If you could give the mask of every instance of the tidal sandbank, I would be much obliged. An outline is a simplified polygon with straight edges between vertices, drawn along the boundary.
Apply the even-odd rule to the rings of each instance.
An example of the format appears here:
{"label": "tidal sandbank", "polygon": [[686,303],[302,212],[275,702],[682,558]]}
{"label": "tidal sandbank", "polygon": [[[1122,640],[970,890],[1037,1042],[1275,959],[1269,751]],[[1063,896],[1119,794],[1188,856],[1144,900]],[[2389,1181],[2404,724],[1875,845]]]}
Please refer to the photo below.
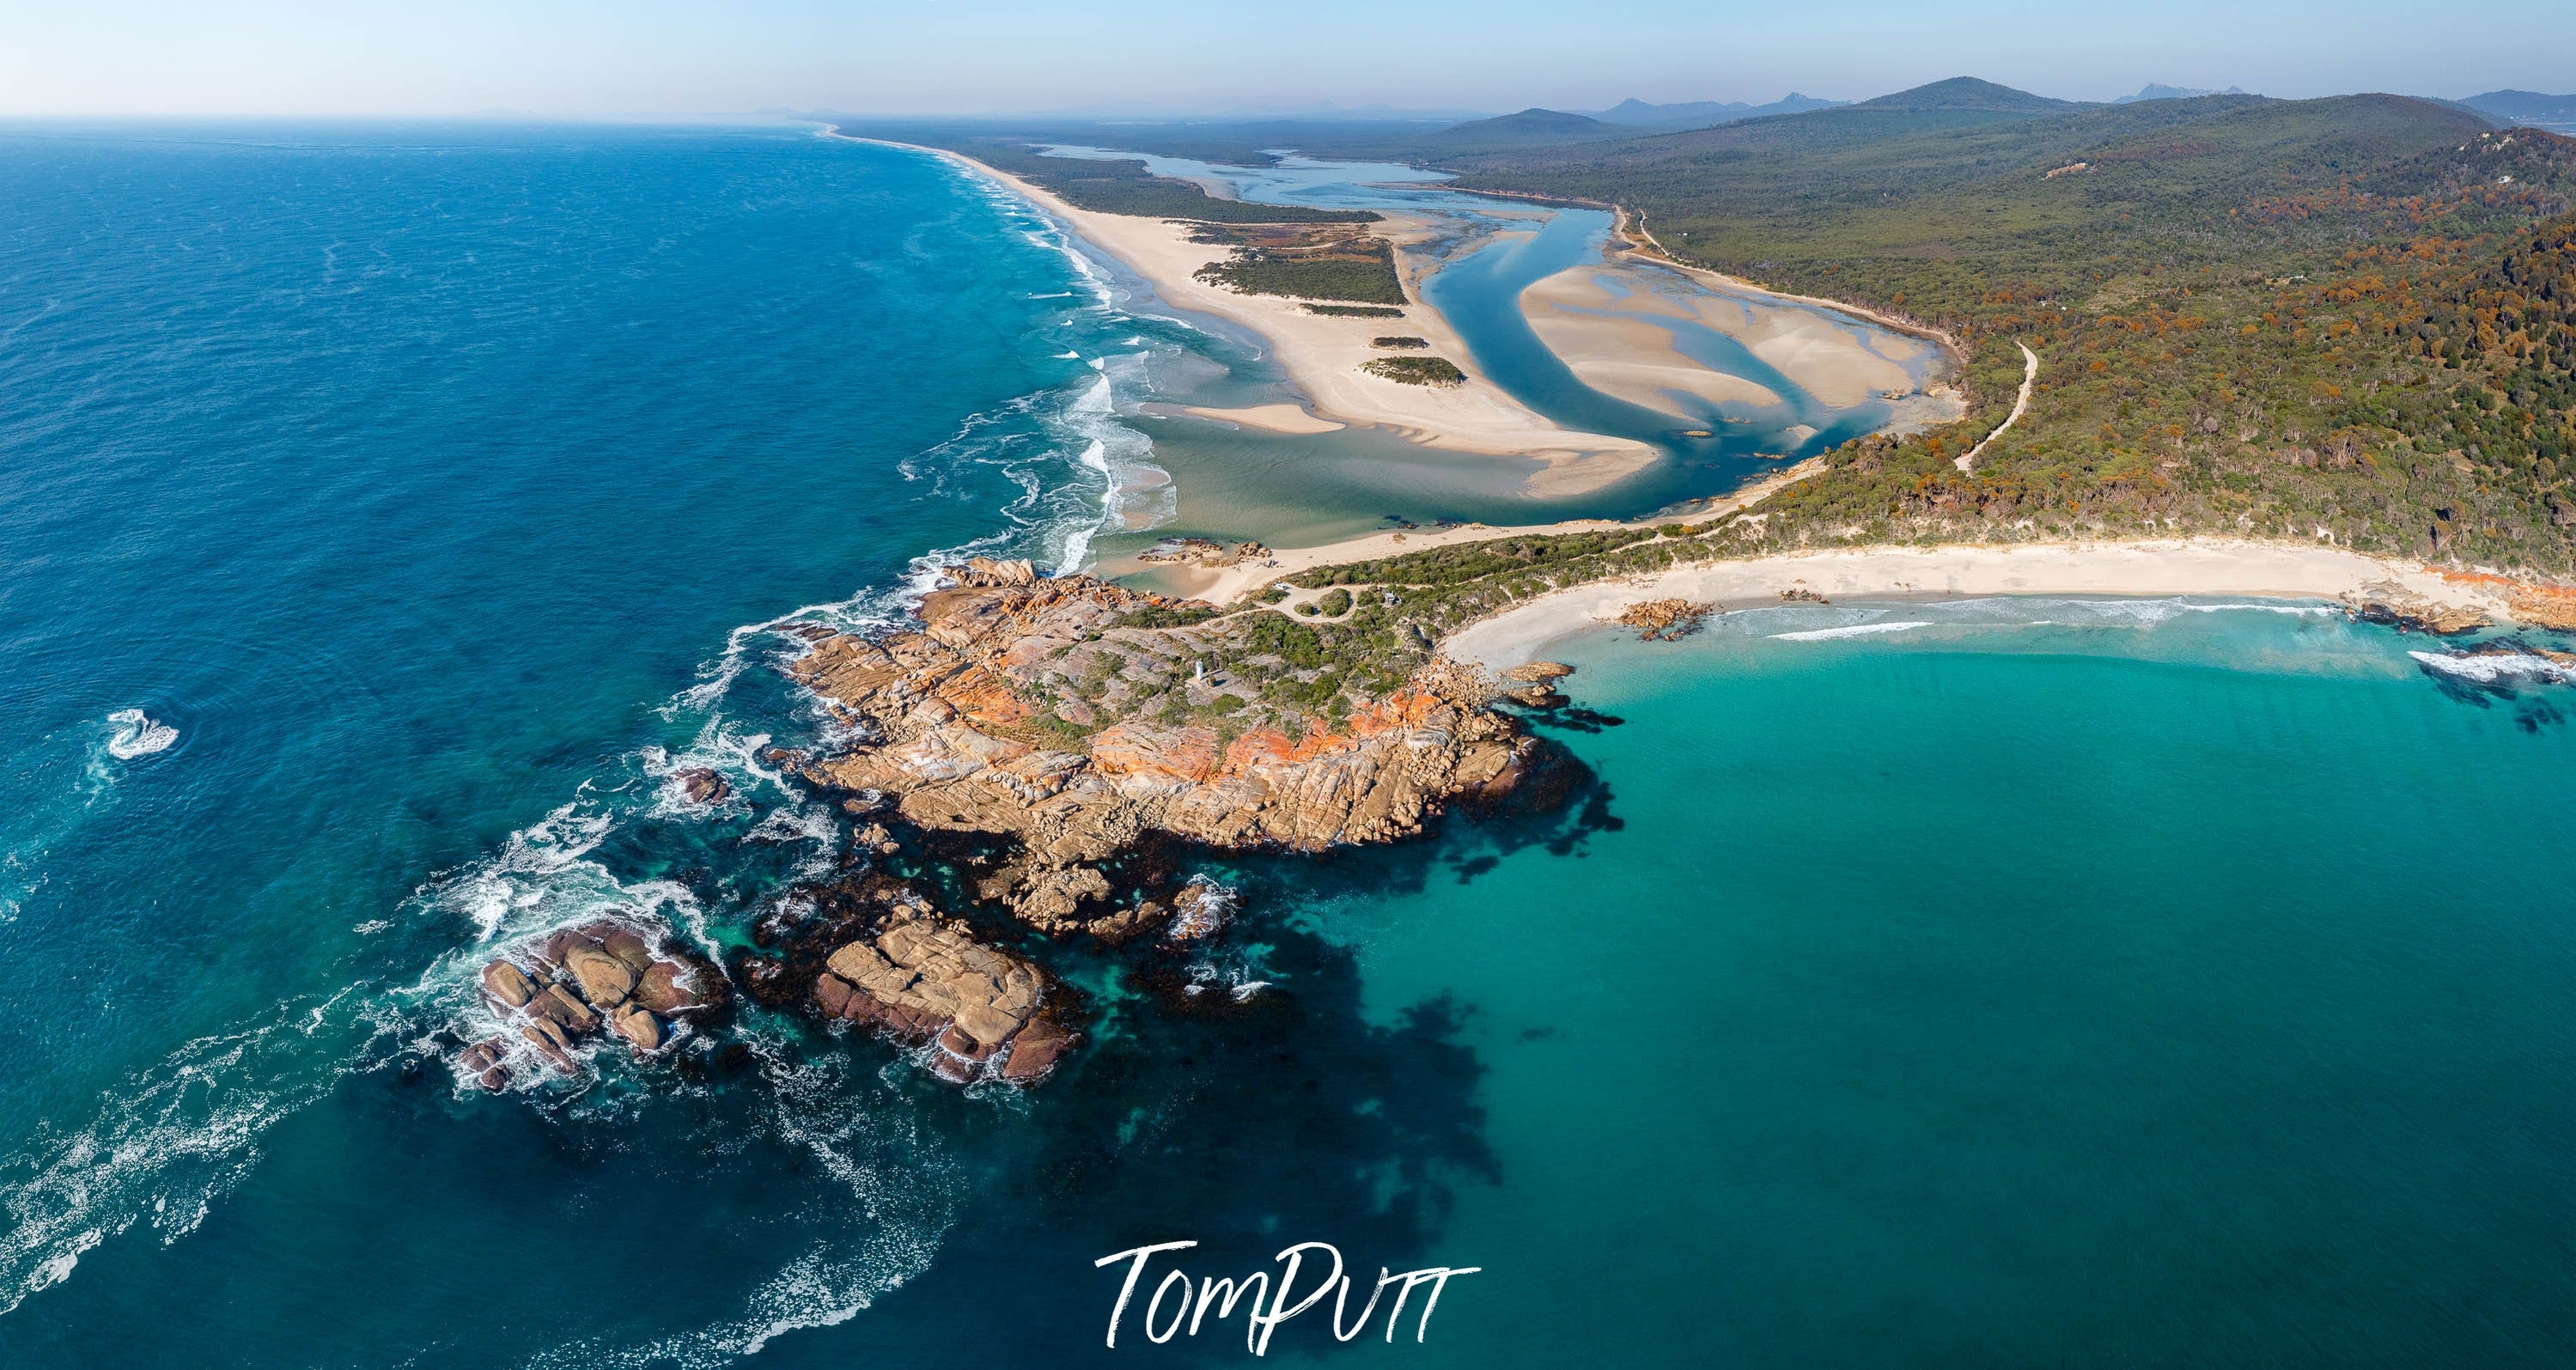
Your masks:
{"label": "tidal sandbank", "polygon": [[[1384,428],[1420,445],[1452,451],[1538,459],[1543,464],[1527,485],[1531,497],[1577,496],[1617,483],[1659,459],[1657,449],[1636,440],[1563,429],[1508,396],[1477,370],[1462,343],[1438,312],[1422,302],[1409,272],[1404,320],[1319,316],[1296,299],[1241,293],[1197,278],[1201,269],[1229,258],[1227,244],[1194,242],[1187,222],[1081,210],[1034,184],[954,152],[892,143],[939,156],[1024,198],[1072,234],[1142,278],[1172,307],[1225,320],[1261,338],[1288,379],[1309,398],[1313,416],[1348,425]],[[1449,386],[1412,385],[1370,374],[1361,366],[1386,355],[1372,340],[1392,330],[1418,335],[1467,374],[1463,383]],[[1423,224],[1392,216],[1374,229],[1397,241],[1426,231]]]}

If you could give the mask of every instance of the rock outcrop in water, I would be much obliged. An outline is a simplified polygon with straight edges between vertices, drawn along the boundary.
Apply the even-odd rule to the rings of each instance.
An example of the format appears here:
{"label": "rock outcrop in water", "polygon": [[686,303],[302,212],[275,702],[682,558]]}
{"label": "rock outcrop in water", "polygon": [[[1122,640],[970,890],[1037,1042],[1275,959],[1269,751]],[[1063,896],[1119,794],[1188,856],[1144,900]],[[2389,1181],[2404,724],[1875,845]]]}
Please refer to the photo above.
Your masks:
{"label": "rock outcrop in water", "polygon": [[1675,598],[1660,598],[1627,605],[1613,621],[1638,631],[1641,641],[1673,641],[1695,631],[1714,609],[1714,605]]}
{"label": "rock outcrop in water", "polygon": [[[717,968],[686,952],[658,948],[637,929],[621,922],[604,920],[554,932],[541,941],[521,946],[485,965],[479,978],[487,1005],[514,1025],[526,1052],[565,1074],[582,1070],[577,1051],[584,1040],[603,1031],[622,1040],[637,1056],[650,1055],[665,1046],[675,1021],[717,1013],[729,1003],[730,991]],[[497,1035],[470,1045],[458,1058],[458,1067],[489,1090],[509,1085],[514,1043]]]}
{"label": "rock outcrop in water", "polygon": [[2473,607],[2437,602],[2391,582],[2370,586],[2346,599],[2348,611],[2359,621],[2395,627],[2401,631],[2418,631],[2444,636],[2463,634],[2493,625],[2491,616]]}
{"label": "rock outcrop in water", "polygon": [[[1176,838],[1219,849],[1272,848],[1307,851],[1415,836],[1451,802],[1502,797],[1527,771],[1534,742],[1485,706],[1492,686],[1467,671],[1438,662],[1379,699],[1305,720],[1301,731],[1262,725],[1235,732],[1172,707],[1208,689],[1207,663],[1242,654],[1223,617],[1084,576],[1039,580],[1010,566],[977,561],[924,600],[918,632],[821,636],[790,672],[866,740],[839,755],[803,762],[802,775],[819,786],[885,803],[918,829],[1007,838],[1012,851],[978,891],[1046,933],[1095,929],[1126,914],[1102,865],[1150,837]],[[1101,682],[1093,702],[1067,697],[1067,681]],[[1119,713],[1125,701],[1158,700],[1158,714]]]}
{"label": "rock outcrop in water", "polygon": [[846,941],[832,952],[812,991],[813,1002],[825,1016],[875,1024],[900,1040],[931,1040],[939,1048],[930,1065],[942,1077],[963,1083],[989,1063],[1001,1078],[1023,1083],[1042,1078],[1079,1039],[1042,1010],[1047,980],[1034,965],[974,941],[962,924],[926,917],[894,919],[873,936]]}
{"label": "rock outcrop in water", "polygon": [[741,954],[735,969],[750,996],[768,1008],[869,1027],[898,1042],[921,1049],[932,1073],[957,1084],[985,1076],[1025,1084],[1044,1078],[1080,1040],[1069,995],[1036,963],[979,937],[967,921],[942,915],[914,885],[880,873],[869,872],[801,889],[754,925],[753,936],[761,951]]}

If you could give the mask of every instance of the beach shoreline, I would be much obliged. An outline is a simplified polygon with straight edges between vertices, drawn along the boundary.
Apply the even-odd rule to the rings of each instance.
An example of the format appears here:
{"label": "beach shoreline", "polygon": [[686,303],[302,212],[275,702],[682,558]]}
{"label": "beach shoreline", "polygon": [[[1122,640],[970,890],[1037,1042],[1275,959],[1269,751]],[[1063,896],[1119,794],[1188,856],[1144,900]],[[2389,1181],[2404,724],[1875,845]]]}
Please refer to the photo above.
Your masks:
{"label": "beach shoreline", "polygon": [[[1426,336],[1437,353],[1455,362],[1468,376],[1464,384],[1446,387],[1410,385],[1368,374],[1360,365],[1385,354],[1371,345],[1394,321],[1317,315],[1287,297],[1242,294],[1196,279],[1198,269],[1227,258],[1227,245],[1191,242],[1183,221],[1085,211],[1022,179],[950,150],[832,131],[826,136],[931,154],[1028,202],[1069,234],[1145,280],[1163,302],[1177,309],[1216,318],[1254,334],[1306,400],[1305,407],[1318,422],[1390,431],[1410,442],[1443,450],[1535,461],[1526,491],[1534,498],[1561,498],[1591,493],[1630,478],[1662,458],[1660,450],[1642,441],[1562,428],[1503,393],[1483,376],[1443,317],[1420,299],[1416,282],[1408,277],[1404,331]],[[1381,236],[1399,238],[1424,231],[1420,223],[1392,216],[1371,228]],[[1224,410],[1199,413],[1199,417],[1224,418]]]}
{"label": "beach shoreline", "polygon": [[2255,599],[2344,600],[2391,589],[2436,604],[2474,610],[2502,621],[2513,617],[2506,592],[2412,563],[2385,559],[2342,548],[2214,537],[2123,542],[2068,542],[2012,545],[1882,546],[1819,550],[1691,564],[1645,575],[1590,581],[1527,600],[1456,630],[1440,646],[1452,660],[1502,670],[1532,660],[1552,645],[1586,632],[1603,631],[1624,607],[1652,599],[1679,599],[1728,610],[1781,604],[1787,591],[1838,600],[1950,600],[2005,596],[2091,595],[2140,598],[2227,596]]}

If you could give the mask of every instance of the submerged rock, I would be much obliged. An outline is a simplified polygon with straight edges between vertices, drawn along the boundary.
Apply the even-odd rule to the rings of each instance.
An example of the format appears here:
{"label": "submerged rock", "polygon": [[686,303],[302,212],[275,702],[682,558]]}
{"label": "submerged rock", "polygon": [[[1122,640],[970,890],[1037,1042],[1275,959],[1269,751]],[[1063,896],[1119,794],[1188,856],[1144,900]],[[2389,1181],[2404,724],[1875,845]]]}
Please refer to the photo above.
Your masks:
{"label": "submerged rock", "polygon": [[2401,632],[2420,631],[2440,636],[2460,635],[2493,625],[2493,619],[2482,610],[2469,606],[2440,603],[2392,583],[2382,583],[2344,597],[2349,612],[2359,621],[2395,627]]}

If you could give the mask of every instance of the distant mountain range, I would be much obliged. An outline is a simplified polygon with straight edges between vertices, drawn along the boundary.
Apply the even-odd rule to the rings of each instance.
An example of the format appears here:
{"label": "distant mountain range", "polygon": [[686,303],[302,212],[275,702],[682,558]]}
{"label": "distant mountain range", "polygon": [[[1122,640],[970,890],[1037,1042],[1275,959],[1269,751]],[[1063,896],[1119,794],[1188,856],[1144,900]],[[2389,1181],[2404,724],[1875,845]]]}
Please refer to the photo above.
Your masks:
{"label": "distant mountain range", "polygon": [[2151,83],[2132,95],[2117,97],[2110,103],[2124,104],[2155,100],[2194,98],[2215,95],[2241,95],[2250,93],[2234,85],[2223,90],[2182,87]]}
{"label": "distant mountain range", "polygon": [[1820,100],[1795,93],[1770,105],[1755,106],[1739,102],[1653,105],[1632,99],[1599,115],[1534,108],[1512,114],[1459,124],[1437,135],[1439,143],[1462,149],[1496,150],[1575,143],[1726,127],[1754,120],[1828,113],[1896,117],[1928,116],[1941,123],[1972,123],[1995,119],[2020,118],[2084,108],[2080,103],[2042,97],[1973,78],[1955,78],[1856,103]]}
{"label": "distant mountain range", "polygon": [[1587,115],[1533,107],[1516,113],[1460,123],[1433,136],[1434,141],[1445,146],[1480,149],[1501,149],[1598,140],[1647,134],[1658,130],[1613,124]]}
{"label": "distant mountain range", "polygon": [[2576,95],[2552,95],[2516,90],[2498,90],[2450,102],[2507,123],[2533,126],[2562,131],[2576,130]]}
{"label": "distant mountain range", "polygon": [[[2523,124],[2576,134],[2576,97],[2502,89],[2456,101],[2384,96],[2285,102],[2243,92],[2148,84],[2135,94],[2103,102],[2058,99],[1961,76],[1857,102],[1828,101],[1796,93],[1768,104],[1711,101],[1655,104],[1633,98],[1591,113],[1534,107],[1490,118],[1414,110],[1402,118],[1292,117],[1076,120],[1031,116],[961,122],[1030,142],[1082,143],[1259,166],[1285,148],[1324,158],[1400,161],[1458,169],[1499,158],[1567,165],[1590,157],[1596,144],[1634,165],[1660,164],[1668,157],[1772,155],[1785,148],[1822,157],[1952,131],[2032,122],[2035,128],[2085,113],[2103,117],[2065,130],[2086,129],[2085,138],[2048,153],[2078,160],[2123,131],[2145,139],[2159,128],[2231,117],[2260,121],[2271,106],[2296,105],[2310,118],[2335,109],[2366,119],[2387,118],[2387,101],[2414,108],[2400,124],[2432,108],[2488,128]],[[943,121],[901,120],[905,125],[940,125]],[[1870,174],[1912,176],[1881,167]]]}
{"label": "distant mountain range", "polygon": [[1655,129],[1682,129],[1714,126],[1751,118],[1800,113],[1837,106],[1846,102],[1813,98],[1793,91],[1781,100],[1759,105],[1742,102],[1693,102],[1654,104],[1631,98],[1607,110],[1580,112],[1605,123]]}
{"label": "distant mountain range", "polygon": [[2045,97],[1976,78],[1958,76],[1840,107],[1850,111],[2024,116],[2075,111],[2086,107],[2086,103]]}

